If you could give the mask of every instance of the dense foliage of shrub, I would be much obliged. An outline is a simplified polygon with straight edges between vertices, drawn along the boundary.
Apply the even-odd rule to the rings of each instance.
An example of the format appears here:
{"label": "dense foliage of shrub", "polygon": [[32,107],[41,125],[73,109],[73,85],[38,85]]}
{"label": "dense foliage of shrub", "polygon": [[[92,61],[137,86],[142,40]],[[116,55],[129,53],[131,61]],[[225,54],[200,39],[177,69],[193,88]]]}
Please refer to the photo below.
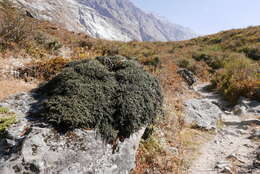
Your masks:
{"label": "dense foliage of shrub", "polygon": [[162,64],[161,63],[160,57],[156,57],[149,59],[145,59],[142,63],[145,65],[156,67],[158,67]]}
{"label": "dense foliage of shrub", "polygon": [[9,46],[7,42],[0,40],[0,52],[4,52]]}
{"label": "dense foliage of shrub", "polygon": [[224,61],[222,56],[220,55],[216,55],[216,51],[213,51],[209,52],[194,52],[192,56],[193,58],[194,59],[198,61],[203,61],[210,67],[214,69],[218,69],[222,67],[223,67],[223,61]]}
{"label": "dense foliage of shrub", "polygon": [[225,63],[224,68],[217,73],[216,74],[212,81],[213,85],[219,89],[226,98],[230,101],[234,103],[238,100],[240,96],[250,97],[251,98],[260,99],[260,92],[259,94],[260,87],[259,74],[257,74],[259,70],[257,66],[254,62],[249,59],[245,57],[232,57]]}
{"label": "dense foliage of shrub", "polygon": [[88,47],[86,48],[91,49],[93,47],[93,43],[88,41],[80,40],[82,41],[79,41],[78,45],[79,43],[79,47]]}
{"label": "dense foliage of shrub", "polygon": [[146,72],[135,62],[120,56],[115,56],[111,57],[97,57],[96,59],[86,60],[71,63],[59,74],[45,85],[40,88],[40,92],[46,93],[48,100],[44,104],[44,112],[41,113],[49,122],[54,124],[61,128],[76,128],[80,127],[87,128],[97,128],[103,137],[109,140],[113,140],[117,137],[128,137],[134,132],[153,121],[160,111],[162,106],[163,98],[160,85],[156,78]]}
{"label": "dense foliage of shrub", "polygon": [[246,47],[241,50],[250,58],[256,60],[260,60],[260,45],[256,46]]}
{"label": "dense foliage of shrub", "polygon": [[186,69],[192,72],[197,75],[198,75],[198,73],[202,72],[204,67],[201,67],[201,65],[197,63],[194,59],[190,58],[185,58],[179,57],[181,58],[178,58],[176,62],[179,67],[182,68]]}
{"label": "dense foliage of shrub", "polygon": [[37,32],[39,33],[36,33],[34,39],[36,42],[37,43],[44,46],[47,50],[54,51],[56,51],[60,49],[63,45],[58,41],[57,40],[57,39],[50,35],[46,33],[41,32]]}
{"label": "dense foliage of shrub", "polygon": [[59,50],[62,46],[62,44],[57,41],[53,41],[48,43],[48,47],[46,47],[52,51],[56,51]]}

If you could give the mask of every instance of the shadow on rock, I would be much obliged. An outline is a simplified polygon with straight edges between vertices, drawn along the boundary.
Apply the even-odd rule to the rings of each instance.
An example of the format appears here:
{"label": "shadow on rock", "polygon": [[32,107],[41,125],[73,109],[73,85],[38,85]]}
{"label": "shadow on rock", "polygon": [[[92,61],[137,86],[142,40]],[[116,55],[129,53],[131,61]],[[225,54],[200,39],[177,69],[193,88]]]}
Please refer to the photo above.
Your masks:
{"label": "shadow on rock", "polygon": [[139,143],[144,132],[144,128],[133,134],[122,142],[118,142],[113,154],[113,146],[105,143],[95,130],[76,129],[62,134],[44,121],[44,119],[38,116],[42,109],[42,105],[45,100],[45,97],[35,92],[14,95],[5,100],[0,102],[0,106],[10,108],[10,111],[16,113],[17,119],[17,123],[9,127],[6,131],[6,136],[1,138],[0,143],[0,173],[6,173],[10,174],[21,173],[62,173],[66,174],[75,173],[81,174],[86,173],[94,173],[101,174],[105,173],[109,174],[118,173],[129,173],[135,166],[135,157]]}

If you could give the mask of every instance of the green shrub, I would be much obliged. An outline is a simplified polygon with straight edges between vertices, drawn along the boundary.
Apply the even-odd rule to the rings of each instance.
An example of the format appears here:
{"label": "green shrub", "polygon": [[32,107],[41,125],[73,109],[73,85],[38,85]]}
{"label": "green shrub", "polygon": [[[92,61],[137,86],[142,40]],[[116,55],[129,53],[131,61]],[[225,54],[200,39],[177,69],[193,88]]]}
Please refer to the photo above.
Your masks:
{"label": "green shrub", "polygon": [[11,113],[8,108],[2,107],[0,107],[0,139],[3,135],[4,137],[5,131],[8,127],[16,122],[16,118],[15,114]]}
{"label": "green shrub", "polygon": [[4,107],[0,107],[0,114],[7,114],[9,111],[9,109]]}
{"label": "green shrub", "polygon": [[201,68],[199,64],[195,62],[192,58],[188,59],[190,58],[180,58],[177,60],[177,64],[180,68],[184,68],[194,73],[195,74],[199,73],[201,70]]}
{"label": "green shrub", "polygon": [[151,66],[158,67],[162,64],[161,63],[160,57],[153,57],[155,58],[147,59],[142,63],[145,65]]}
{"label": "green shrub", "polygon": [[235,103],[239,98],[241,96],[259,99],[260,97],[259,92],[260,86],[259,82],[259,78],[257,75],[257,66],[249,59],[245,57],[232,57],[225,63],[224,67],[221,71],[217,72],[215,76],[212,81],[213,86],[217,87],[227,99],[233,103]]}
{"label": "green shrub", "polygon": [[250,58],[256,60],[260,60],[260,46],[252,46],[250,47],[246,47],[242,49],[242,53],[243,52]]}
{"label": "green shrub", "polygon": [[4,41],[0,40],[0,52],[4,52],[8,47],[8,43]]}
{"label": "green shrub", "polygon": [[97,128],[103,137],[108,140],[112,140],[119,136],[122,137],[128,137],[134,132],[153,121],[161,109],[163,98],[160,85],[156,78],[146,72],[135,62],[119,56],[112,57],[97,57],[96,59],[79,61],[70,63],[62,72],[46,84],[40,88],[40,92],[46,93],[48,100],[44,104],[44,110],[41,115],[45,117],[50,122],[62,129],[87,128]]}
{"label": "green shrub", "polygon": [[11,125],[15,123],[16,121],[15,117],[16,118],[13,114],[13,116],[3,117],[5,118],[0,118],[0,134],[7,128]]}
{"label": "green shrub", "polygon": [[216,37],[209,40],[210,45],[211,44],[218,44],[222,42],[222,38]]}
{"label": "green shrub", "polygon": [[210,67],[214,69],[218,69],[223,67],[223,60],[224,62],[222,55],[216,55],[216,52],[214,51],[211,52],[213,53],[205,52],[194,52],[192,56],[193,58],[194,59],[198,61],[203,61]]}
{"label": "green shrub", "polygon": [[179,59],[177,63],[179,67],[183,68],[187,68],[191,63],[189,62],[192,62],[187,59],[180,59],[180,61]]}
{"label": "green shrub", "polygon": [[36,42],[36,43],[41,45],[47,50],[52,51],[56,51],[60,49],[63,45],[59,42],[57,38],[47,33],[41,32],[37,32],[34,37],[34,39]]}
{"label": "green shrub", "polygon": [[79,47],[88,47],[86,48],[91,49],[93,47],[93,43],[89,41],[86,41],[83,40],[79,41],[78,45],[79,43]]}
{"label": "green shrub", "polygon": [[60,42],[56,41],[51,41],[53,42],[49,42],[47,45],[47,48],[52,51],[56,51],[60,49],[62,46],[62,44]]}
{"label": "green shrub", "polygon": [[97,53],[99,53],[103,56],[114,56],[119,54],[119,50],[117,45],[113,42],[106,42],[98,41],[97,43],[91,46],[91,48],[97,51]]}
{"label": "green shrub", "polygon": [[39,31],[35,33],[34,39],[36,42],[36,43],[44,46],[47,47],[49,43],[53,42],[57,40],[57,38],[56,38],[50,34],[46,33],[46,32]]}
{"label": "green shrub", "polygon": [[45,45],[48,41],[49,39],[49,35],[46,34],[42,32],[37,32],[35,35],[34,40],[39,44]]}
{"label": "green shrub", "polygon": [[217,44],[209,46],[208,45],[206,49],[210,50],[211,51],[223,51],[223,49],[221,45]]}

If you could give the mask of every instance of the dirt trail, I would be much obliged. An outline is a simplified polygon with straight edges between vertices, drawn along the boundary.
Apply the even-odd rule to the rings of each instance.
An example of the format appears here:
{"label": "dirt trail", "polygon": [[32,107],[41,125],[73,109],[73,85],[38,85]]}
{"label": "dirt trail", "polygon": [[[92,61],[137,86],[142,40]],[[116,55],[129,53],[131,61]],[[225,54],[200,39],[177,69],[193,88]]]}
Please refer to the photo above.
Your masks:
{"label": "dirt trail", "polygon": [[[217,128],[215,137],[209,142],[203,145],[200,150],[200,154],[196,160],[194,160],[192,164],[188,173],[191,174],[212,174],[225,173],[244,174],[248,173],[253,174],[260,174],[259,164],[256,163],[256,151],[258,150],[260,143],[256,141],[250,139],[255,131],[259,129],[260,125],[260,121],[257,116],[249,113],[247,113],[242,116],[237,116],[232,114],[232,112],[224,111],[229,109],[226,107],[223,111],[222,120],[222,124]],[[194,88],[201,96],[202,98],[206,98],[215,102],[223,102],[223,105],[225,105],[224,101],[219,101],[222,99],[216,94],[204,91],[203,88],[206,85],[199,85]]]}

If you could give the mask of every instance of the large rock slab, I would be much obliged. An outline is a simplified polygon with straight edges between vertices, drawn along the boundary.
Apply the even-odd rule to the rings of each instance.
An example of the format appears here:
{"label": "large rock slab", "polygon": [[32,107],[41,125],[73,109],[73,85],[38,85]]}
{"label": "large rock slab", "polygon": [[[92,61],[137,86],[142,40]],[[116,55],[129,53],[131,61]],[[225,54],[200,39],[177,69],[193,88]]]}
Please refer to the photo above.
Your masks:
{"label": "large rock slab", "polygon": [[196,126],[207,129],[207,130],[214,129],[217,127],[217,122],[220,118],[222,113],[221,109],[216,105],[211,102],[210,100],[206,99],[190,99],[185,102],[185,120],[186,122],[195,126]]}
{"label": "large rock slab", "polygon": [[71,174],[85,174],[89,173],[102,174],[128,174],[135,166],[135,159],[136,153],[139,143],[145,129],[143,129],[135,133],[128,139],[126,139],[122,142],[118,141],[115,145],[105,143],[95,130],[89,130],[79,129],[61,134],[58,132],[49,125],[39,120],[30,117],[30,113],[37,113],[37,108],[40,108],[41,98],[35,94],[27,93],[22,93],[24,94],[15,95],[4,101],[0,102],[0,105],[8,107],[13,111],[17,113],[17,124],[13,125],[7,131],[7,136],[0,140],[0,174],[6,174],[29,173],[50,174],[54,173]]}

